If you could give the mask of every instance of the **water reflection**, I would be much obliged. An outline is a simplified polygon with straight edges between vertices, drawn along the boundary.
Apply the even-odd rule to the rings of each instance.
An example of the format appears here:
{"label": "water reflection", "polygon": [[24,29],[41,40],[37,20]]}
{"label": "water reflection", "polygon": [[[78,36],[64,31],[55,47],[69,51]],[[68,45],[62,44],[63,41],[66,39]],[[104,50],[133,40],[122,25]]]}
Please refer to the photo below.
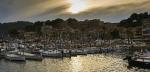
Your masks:
{"label": "water reflection", "polygon": [[82,61],[80,57],[75,57],[71,58],[70,64],[71,63],[70,67],[72,70],[72,72],[77,72],[81,71],[82,67]]}
{"label": "water reflection", "polygon": [[[71,58],[72,68],[73,66],[73,71],[71,72],[89,72],[93,71],[91,72],[102,71],[115,71],[115,67],[121,68],[120,66],[122,65],[122,69],[123,68],[125,68],[125,72],[127,70],[123,64],[122,64],[122,60],[114,57],[115,58],[113,58],[109,56],[101,55],[91,55],[87,56],[81,56],[83,57],[79,56],[74,58]],[[120,69],[121,71],[123,70],[121,69]],[[121,62],[121,65],[120,64]]]}
{"label": "water reflection", "polygon": [[149,70],[139,69],[135,68],[131,69],[127,69],[127,64],[126,62],[122,60],[121,56],[118,56],[109,54],[105,55],[101,54],[102,55],[98,54],[100,55],[96,55],[80,56],[70,58],[58,59],[45,59],[41,62],[35,61],[28,61],[25,63],[16,63],[3,60],[0,60],[0,72],[136,72],[134,71],[139,72],[149,72]]}

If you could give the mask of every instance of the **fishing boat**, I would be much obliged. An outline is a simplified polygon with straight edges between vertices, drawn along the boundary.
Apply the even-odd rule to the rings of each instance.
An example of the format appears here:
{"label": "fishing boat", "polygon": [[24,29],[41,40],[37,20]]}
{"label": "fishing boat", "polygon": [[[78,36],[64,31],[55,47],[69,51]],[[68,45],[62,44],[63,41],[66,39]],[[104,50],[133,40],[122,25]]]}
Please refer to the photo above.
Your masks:
{"label": "fishing boat", "polygon": [[147,69],[150,69],[150,52],[146,51],[148,52],[141,54],[137,55],[137,54],[133,56],[128,56],[125,58],[124,59],[124,60],[128,60],[128,63],[130,67],[135,67]]}
{"label": "fishing boat", "polygon": [[83,49],[78,49],[77,51],[76,49],[76,54],[79,55],[87,55],[87,50]]}
{"label": "fishing boat", "polygon": [[47,51],[42,51],[41,54],[43,57],[48,57],[57,58],[61,58],[62,56],[62,55],[61,51],[55,50],[49,50]]}
{"label": "fishing boat", "polygon": [[35,60],[42,61],[43,59],[44,58],[40,55],[38,55],[26,52],[21,52],[17,53],[25,57],[25,59],[30,60]]}
{"label": "fishing boat", "polygon": [[62,51],[62,56],[65,57],[71,57],[71,51],[72,50],[64,49]]}
{"label": "fishing boat", "polygon": [[26,60],[24,56],[13,54],[6,54],[5,57],[5,59],[12,61],[25,61]]}
{"label": "fishing boat", "polygon": [[79,54],[75,53],[78,51],[76,49],[72,49],[71,52],[71,56],[75,56],[75,57]]}
{"label": "fishing boat", "polygon": [[100,53],[100,49],[99,48],[92,47],[85,49],[87,50],[87,54],[95,54]]}

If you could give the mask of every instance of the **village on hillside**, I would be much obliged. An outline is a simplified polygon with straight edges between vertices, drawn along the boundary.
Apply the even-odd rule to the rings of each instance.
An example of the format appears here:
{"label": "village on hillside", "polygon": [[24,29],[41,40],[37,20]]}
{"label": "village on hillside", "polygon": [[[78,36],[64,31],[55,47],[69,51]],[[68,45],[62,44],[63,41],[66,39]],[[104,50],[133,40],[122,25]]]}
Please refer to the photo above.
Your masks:
{"label": "village on hillside", "polygon": [[[137,13],[130,15],[130,18],[123,20],[119,23],[111,23],[102,21],[99,19],[87,20],[83,21],[79,21],[73,18],[70,18],[66,20],[60,19],[59,18],[51,21],[49,20],[41,22],[39,21],[32,24],[27,25],[20,29],[14,28],[10,29],[6,32],[1,32],[1,39],[0,43],[1,55],[2,56],[8,51],[15,51],[16,53],[23,54],[19,52],[24,52],[36,54],[39,54],[45,57],[45,56],[54,57],[59,57],[77,55],[95,54],[99,53],[116,51],[122,49],[126,50],[128,49],[137,48],[141,49],[142,48],[148,48],[150,43],[150,18],[148,13],[136,14]],[[41,61],[41,57],[38,57],[33,59],[40,59]],[[20,23],[22,22],[17,22]]]}

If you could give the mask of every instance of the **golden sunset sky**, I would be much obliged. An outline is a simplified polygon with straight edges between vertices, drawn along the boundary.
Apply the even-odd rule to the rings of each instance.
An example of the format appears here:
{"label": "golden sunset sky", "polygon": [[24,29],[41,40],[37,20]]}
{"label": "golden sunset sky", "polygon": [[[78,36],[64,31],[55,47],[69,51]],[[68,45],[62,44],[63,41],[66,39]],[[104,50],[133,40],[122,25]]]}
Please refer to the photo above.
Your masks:
{"label": "golden sunset sky", "polygon": [[57,18],[67,19],[68,18],[75,18],[79,20],[92,19],[98,18],[104,21],[111,22],[119,22],[119,21],[128,17],[133,13],[149,12],[150,10],[150,0],[0,0],[0,22],[4,22],[21,21],[32,21],[50,20]]}

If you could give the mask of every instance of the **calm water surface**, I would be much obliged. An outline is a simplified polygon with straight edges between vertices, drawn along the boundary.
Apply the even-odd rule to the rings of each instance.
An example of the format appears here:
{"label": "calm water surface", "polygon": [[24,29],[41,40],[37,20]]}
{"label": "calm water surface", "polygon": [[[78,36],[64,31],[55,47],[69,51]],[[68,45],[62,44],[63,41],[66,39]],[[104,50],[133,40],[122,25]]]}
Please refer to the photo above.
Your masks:
{"label": "calm water surface", "polygon": [[0,60],[0,72],[150,72],[150,70],[139,69],[135,68],[131,69],[127,69],[127,62],[123,61],[121,56],[119,56],[108,54],[107,55],[101,54],[97,54],[99,55],[95,55],[79,56],[70,58],[58,59],[45,59],[41,62],[35,61],[26,61],[26,63],[21,63],[11,62],[3,60]]}

